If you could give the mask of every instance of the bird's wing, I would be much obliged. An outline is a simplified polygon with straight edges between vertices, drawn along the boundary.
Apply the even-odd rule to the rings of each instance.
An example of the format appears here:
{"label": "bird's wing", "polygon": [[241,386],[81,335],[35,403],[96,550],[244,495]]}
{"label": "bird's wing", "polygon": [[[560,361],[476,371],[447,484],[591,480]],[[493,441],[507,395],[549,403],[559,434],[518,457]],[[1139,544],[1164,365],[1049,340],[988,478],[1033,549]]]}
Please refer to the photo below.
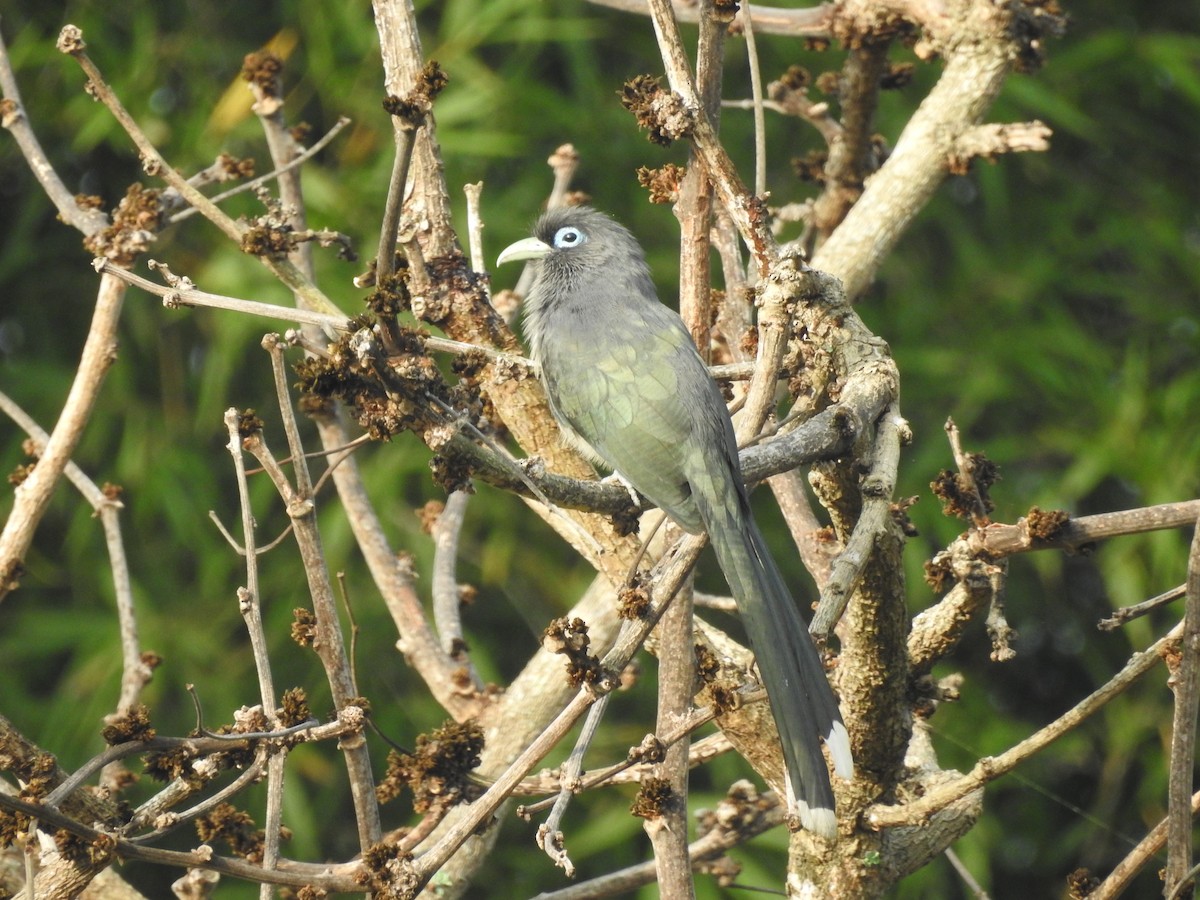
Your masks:
{"label": "bird's wing", "polygon": [[593,450],[596,456],[691,532],[702,528],[684,473],[680,452],[692,433],[696,411],[689,406],[686,384],[698,375],[709,380],[688,334],[675,313],[656,304],[632,321],[604,325],[608,333],[601,339],[589,330],[566,343],[558,339],[554,360],[543,360],[543,376],[557,415]]}

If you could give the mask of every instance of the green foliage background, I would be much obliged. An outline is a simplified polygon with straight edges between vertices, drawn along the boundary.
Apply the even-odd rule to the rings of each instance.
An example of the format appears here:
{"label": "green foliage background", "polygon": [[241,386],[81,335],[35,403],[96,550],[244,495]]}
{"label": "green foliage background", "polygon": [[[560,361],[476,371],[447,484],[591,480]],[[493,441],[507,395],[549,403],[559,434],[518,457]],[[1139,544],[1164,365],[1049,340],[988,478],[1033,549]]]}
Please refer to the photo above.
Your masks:
{"label": "green foliage background", "polygon": [[[939,514],[927,483],[950,459],[941,424],[953,415],[971,449],[984,451],[1003,467],[995,518],[1012,522],[1032,505],[1087,513],[1195,497],[1200,457],[1200,178],[1200,18],[1193,4],[1075,0],[1068,37],[1051,45],[1045,70],[1010,80],[991,120],[1044,119],[1055,131],[1051,152],[1003,159],[948,182],[894,254],[860,308],[870,327],[889,341],[902,369],[904,410],[917,436],[903,459],[900,493],[923,495],[913,514],[922,534],[907,549],[912,610],[932,603],[920,565],[960,529]],[[34,127],[68,185],[115,203],[141,171],[130,145],[103,108],[82,94],[79,69],[52,46],[64,22],[82,26],[93,57],[168,159],[190,172],[225,151],[267,159],[237,76],[243,55],[274,39],[287,56],[288,114],[323,132],[342,114],[355,122],[304,174],[311,223],[351,233],[366,257],[372,253],[391,160],[374,29],[368,5],[289,0],[248,6],[184,2],[66,3],[64,9],[0,0],[0,18]],[[161,733],[185,733],[194,723],[183,685],[195,682],[211,723],[256,700],[252,664],[234,596],[244,571],[206,515],[236,520],[236,496],[220,423],[225,407],[256,407],[281,445],[260,338],[264,323],[203,311],[170,311],[134,291],[126,301],[120,355],[76,459],[93,478],[125,487],[124,522],[144,644],[166,658],[145,696]],[[524,233],[550,185],[544,158],[562,141],[574,142],[583,159],[578,185],[642,236],[665,296],[676,275],[670,210],[650,206],[632,176],[637,167],[684,161],[684,149],[648,145],[615,97],[627,76],[661,70],[648,21],[575,2],[456,0],[418,3],[426,49],[452,77],[435,110],[451,186],[483,179],[488,256]],[[1016,663],[991,664],[981,627],[942,672],[964,672],[963,700],[933,718],[944,762],[961,768],[1013,744],[1072,705],[1173,622],[1175,607],[1106,635],[1093,626],[1110,608],[1144,599],[1183,581],[1188,535],[1165,533],[1110,542],[1088,557],[1029,556],[1012,561],[1008,619],[1021,632]],[[1163,814],[1170,700],[1161,671],[1050,751],[988,789],[985,818],[954,849],[993,897],[1054,896],[1078,865],[1105,871]],[[39,532],[22,589],[0,606],[0,711],[72,768],[100,749],[99,720],[114,705],[120,663],[103,534],[78,496],[62,488]],[[75,234],[61,226],[8,136],[0,138],[0,386],[49,428],[68,389],[94,300],[95,280]],[[514,498],[483,487],[470,508],[461,578],[479,586],[480,598],[466,615],[475,659],[487,676],[503,683],[520,669],[548,618],[565,610],[590,578],[585,568]],[[392,632],[334,504],[327,502],[321,523],[332,569],[345,571],[359,626],[359,676],[384,729],[403,742],[441,721],[394,649]],[[338,756],[325,748],[296,751],[284,817],[296,834],[286,852],[302,858],[345,858],[354,852]],[[359,454],[394,541],[427,574],[432,551],[411,510],[441,493],[428,479],[426,449],[407,438]],[[197,218],[165,234],[153,254],[210,291],[286,303],[286,292]],[[649,856],[624,788],[579,802],[565,827],[582,878]],[[329,707],[316,661],[286,638],[292,608],[308,602],[287,545],[264,560],[264,594],[280,686],[304,684],[318,713]],[[478,896],[526,896],[563,881],[531,843],[536,826],[509,819]],[[819,146],[805,124],[769,116],[772,202],[804,199],[811,190],[792,176],[789,160]],[[594,763],[615,759],[652,726],[653,660],[642,683],[617,703]],[[815,73],[837,66],[841,52],[809,53],[790,40],[759,37],[767,79],[798,62]],[[777,885],[786,840],[776,832],[739,851],[745,885]],[[921,65],[913,86],[884,96],[878,130],[892,141],[938,71]],[[938,860],[898,888],[896,897],[967,896],[948,864]],[[320,283],[348,312],[360,309],[351,267],[318,252]],[[721,126],[746,172],[752,146],[749,113],[727,109]],[[697,793],[712,800],[743,768],[724,759],[696,778]],[[726,98],[749,96],[743,46],[729,42]],[[261,534],[276,535],[285,521],[267,484],[255,484]],[[0,422],[0,465],[9,471],[22,460],[20,433]],[[167,872],[130,864],[126,876],[160,897]],[[226,884],[221,896],[253,896],[251,889]],[[389,824],[403,824],[404,810],[388,808]],[[701,896],[724,896],[701,878]],[[1158,890],[1152,873],[1137,888]]]}

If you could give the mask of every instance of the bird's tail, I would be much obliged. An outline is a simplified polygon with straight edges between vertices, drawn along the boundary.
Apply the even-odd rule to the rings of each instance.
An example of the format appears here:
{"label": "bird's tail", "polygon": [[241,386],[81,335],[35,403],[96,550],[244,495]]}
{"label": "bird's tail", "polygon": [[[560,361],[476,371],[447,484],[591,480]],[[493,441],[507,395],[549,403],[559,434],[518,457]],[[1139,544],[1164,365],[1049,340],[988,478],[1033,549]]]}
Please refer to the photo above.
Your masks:
{"label": "bird's tail", "polygon": [[832,691],[810,634],[751,514],[746,496],[739,491],[718,509],[702,511],[718,561],[735,598],[766,687],[773,716],[780,735],[788,776],[789,807],[797,812],[803,827],[831,839],[837,833],[834,799],[819,739],[824,739],[839,777],[852,778],[853,765],[848,736]]}

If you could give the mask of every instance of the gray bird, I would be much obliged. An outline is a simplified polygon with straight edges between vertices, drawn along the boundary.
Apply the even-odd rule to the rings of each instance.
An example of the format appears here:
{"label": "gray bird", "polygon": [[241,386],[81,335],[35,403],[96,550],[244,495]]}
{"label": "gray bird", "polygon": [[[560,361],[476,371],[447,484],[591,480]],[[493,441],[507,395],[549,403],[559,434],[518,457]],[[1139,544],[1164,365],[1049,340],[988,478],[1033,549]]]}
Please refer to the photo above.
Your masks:
{"label": "gray bird", "polygon": [[538,220],[532,237],[514,243],[501,253],[497,263],[531,259],[536,273],[525,303],[526,333],[554,415],[570,441],[590,459],[603,464],[661,508],[685,531],[695,534],[706,530],[741,614],[762,675],[781,740],[788,773],[788,804],[806,828],[831,839],[837,833],[834,800],[819,740],[824,738],[839,776],[852,778],[853,766],[847,732],[809,632],[755,522],[741,474],[734,430],[722,397],[679,316],[658,301],[642,249],[627,229],[593,208],[577,207],[551,210]]}

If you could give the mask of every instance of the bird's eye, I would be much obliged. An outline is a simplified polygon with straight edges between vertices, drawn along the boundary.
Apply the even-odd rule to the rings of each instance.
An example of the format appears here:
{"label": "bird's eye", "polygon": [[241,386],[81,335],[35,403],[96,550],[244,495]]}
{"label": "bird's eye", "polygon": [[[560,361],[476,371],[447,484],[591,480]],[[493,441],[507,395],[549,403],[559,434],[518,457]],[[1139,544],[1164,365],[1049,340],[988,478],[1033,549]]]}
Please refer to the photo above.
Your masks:
{"label": "bird's eye", "polygon": [[581,245],[587,238],[580,229],[572,226],[567,226],[559,229],[555,234],[553,240],[553,246],[557,249],[568,249]]}

